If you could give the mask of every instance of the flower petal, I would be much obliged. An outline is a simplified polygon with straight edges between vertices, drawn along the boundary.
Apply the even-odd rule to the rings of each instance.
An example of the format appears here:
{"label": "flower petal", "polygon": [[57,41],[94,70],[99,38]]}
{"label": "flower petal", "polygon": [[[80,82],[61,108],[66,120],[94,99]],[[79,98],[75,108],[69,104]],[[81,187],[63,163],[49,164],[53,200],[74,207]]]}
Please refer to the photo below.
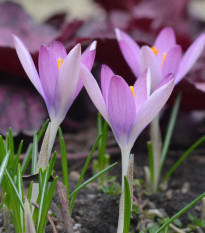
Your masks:
{"label": "flower petal", "polygon": [[135,76],[138,77],[140,74],[140,61],[139,63],[140,55],[140,48],[138,45],[130,36],[123,32],[118,29],[115,29],[115,31],[119,46],[124,58]]}
{"label": "flower petal", "polygon": [[55,57],[50,49],[42,45],[39,52],[39,58],[38,62],[40,78],[41,83],[46,99],[45,99],[48,110],[50,113],[50,107],[54,105],[55,92],[56,88],[56,84],[58,77],[59,72],[58,69],[57,62],[55,58]]}
{"label": "flower petal", "polygon": [[205,42],[205,33],[204,33],[196,39],[194,43],[190,46],[184,55],[181,61],[177,74],[176,73],[175,84],[176,84],[188,73],[193,66],[194,64],[201,54],[204,48]]}
{"label": "flower petal", "polygon": [[107,107],[108,105],[108,92],[110,84],[111,79],[114,74],[112,70],[107,66],[106,65],[102,65],[101,72],[101,87],[102,93]]}
{"label": "flower petal", "polygon": [[138,78],[134,85],[135,96],[135,100],[136,114],[138,111],[147,99],[148,98],[150,93],[151,77],[150,70],[148,69],[149,70],[145,70],[143,74]]}
{"label": "flower petal", "polygon": [[49,47],[52,52],[54,55],[57,61],[60,57],[61,59],[65,59],[65,58],[67,54],[66,50],[64,46],[61,42],[57,41],[55,41],[51,43]]}
{"label": "flower petal", "polygon": [[160,82],[162,79],[161,69],[158,61],[155,54],[153,52],[148,46],[143,46],[141,49],[141,71],[143,72],[148,68],[150,69],[151,75],[151,92],[153,91]]}
{"label": "flower petal", "polygon": [[31,56],[29,52],[23,43],[17,36],[13,35],[14,40],[14,44],[16,49],[17,54],[24,69],[26,73],[30,80],[41,95],[44,99],[45,98],[44,94],[39,77],[38,73],[37,72],[36,68],[34,64]]}
{"label": "flower petal", "polygon": [[158,35],[155,41],[154,46],[159,50],[159,54],[160,58],[163,53],[167,53],[172,47],[176,45],[176,39],[174,31],[171,27],[167,27],[163,29],[162,29]]}
{"label": "flower petal", "polygon": [[[160,89],[159,87],[150,97],[147,101],[141,108],[136,116],[130,136],[129,141],[129,145],[132,147],[136,139],[142,131],[153,119],[159,112],[166,102],[171,94],[172,91],[174,86],[174,82],[173,75],[169,74],[166,78],[163,79],[164,85],[160,85]],[[166,80],[167,82],[164,81]]]}
{"label": "flower petal", "polygon": [[[93,66],[96,53],[96,46],[97,42],[95,40],[83,53],[81,57],[81,63],[85,65],[89,70],[91,70]],[[76,91],[74,99],[77,97],[83,86],[83,84],[81,79],[80,77],[78,82]]]}
{"label": "flower petal", "polygon": [[130,126],[131,126],[136,115],[134,98],[132,93],[129,87],[123,78],[119,77],[121,76],[114,75],[111,79],[108,94],[108,111],[111,123],[112,126],[115,131],[115,134],[119,143],[119,145],[127,144],[127,138],[129,134]]}
{"label": "flower petal", "polygon": [[182,54],[181,46],[176,46],[172,48],[171,48],[167,54],[164,62],[162,66],[162,75],[163,77],[166,76],[166,75],[171,73],[175,75],[179,66]]}
{"label": "flower petal", "polygon": [[80,68],[81,60],[81,48],[80,44],[77,44],[69,53],[65,59],[63,64],[61,65],[61,69],[60,69],[58,81],[56,87],[56,96],[55,100],[56,100],[55,106],[55,110],[58,115],[57,117],[60,117],[62,121],[63,120],[67,112],[74,100],[74,98],[76,90],[79,77]]}
{"label": "flower petal", "polygon": [[102,95],[101,91],[95,79],[87,67],[82,64],[81,66],[80,75],[80,76],[85,87],[89,96],[96,107],[106,121],[110,124],[110,123],[105,102]]}

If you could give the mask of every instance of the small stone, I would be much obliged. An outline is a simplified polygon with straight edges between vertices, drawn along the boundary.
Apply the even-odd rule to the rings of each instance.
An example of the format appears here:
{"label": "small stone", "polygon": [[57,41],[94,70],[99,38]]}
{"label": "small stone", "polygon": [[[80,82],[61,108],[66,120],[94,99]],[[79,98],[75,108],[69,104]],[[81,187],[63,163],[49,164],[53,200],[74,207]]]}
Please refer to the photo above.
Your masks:
{"label": "small stone", "polygon": [[173,195],[173,194],[172,190],[168,190],[166,193],[166,198],[168,199],[172,199]]}

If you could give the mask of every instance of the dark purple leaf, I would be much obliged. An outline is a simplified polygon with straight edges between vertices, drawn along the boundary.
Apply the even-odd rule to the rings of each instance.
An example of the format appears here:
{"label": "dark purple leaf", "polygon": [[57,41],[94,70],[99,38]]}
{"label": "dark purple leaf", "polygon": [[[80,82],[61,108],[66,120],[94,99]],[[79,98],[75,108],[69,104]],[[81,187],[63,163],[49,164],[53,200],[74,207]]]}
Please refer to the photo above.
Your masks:
{"label": "dark purple leaf", "polygon": [[28,135],[33,135],[34,131],[38,131],[44,122],[47,115],[44,105],[39,94],[34,92],[28,88],[27,89],[22,87],[14,86],[1,85],[0,88],[0,134],[4,134],[9,131],[7,130],[11,127],[13,131],[14,135],[17,135],[20,131]]}

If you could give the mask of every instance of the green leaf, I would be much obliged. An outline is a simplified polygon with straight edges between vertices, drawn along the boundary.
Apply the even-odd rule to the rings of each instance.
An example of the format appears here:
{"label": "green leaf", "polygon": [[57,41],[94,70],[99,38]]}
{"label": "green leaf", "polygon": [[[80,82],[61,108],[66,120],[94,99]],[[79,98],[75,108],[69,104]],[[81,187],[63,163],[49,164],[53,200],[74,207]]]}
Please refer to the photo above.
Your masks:
{"label": "green leaf", "polygon": [[72,196],[73,198],[73,195],[77,193],[88,184],[90,183],[102,175],[106,172],[110,170],[112,168],[117,164],[117,162],[104,169],[98,173],[94,176],[92,177],[82,184],[69,195],[68,198],[69,200]]}
{"label": "green leaf", "polygon": [[30,182],[32,183],[30,183],[28,192],[27,196],[27,200],[30,202],[32,196],[33,186],[33,181]]}
{"label": "green leaf", "polygon": [[[83,179],[85,173],[90,162],[94,152],[95,151],[100,139],[102,136],[102,134],[99,134],[97,139],[91,150],[91,151],[85,163],[81,173],[80,176],[80,177],[77,183],[76,188],[77,189],[80,185]],[[74,202],[77,194],[78,193],[74,194],[70,205],[70,213],[72,216],[72,209],[73,211]]]}
{"label": "green leaf", "polygon": [[131,198],[129,184],[128,180],[126,176],[124,176],[124,224],[123,233],[129,233],[130,226],[131,210]]}
{"label": "green leaf", "polygon": [[39,233],[43,232],[45,225],[47,214],[53,197],[53,195],[55,191],[58,178],[57,175],[52,182],[49,188],[48,192],[46,196],[46,201],[44,205],[43,211],[42,211],[40,220],[39,227],[37,233]]}
{"label": "green leaf", "polygon": [[187,157],[189,154],[201,144],[205,141],[205,135],[202,137],[193,144],[188,149],[176,162],[166,174],[162,182],[164,182],[162,183],[166,182],[173,173],[180,165]]}
{"label": "green leaf", "polygon": [[68,171],[67,156],[65,142],[64,140],[62,131],[60,127],[59,127],[58,131],[59,137],[60,148],[61,154],[61,163],[63,176],[63,180],[65,187],[66,185],[67,195],[69,195],[69,178]]}
{"label": "green leaf", "polygon": [[178,113],[181,100],[181,93],[179,93],[175,101],[170,117],[169,121],[165,138],[162,149],[162,151],[160,159],[160,172],[161,174],[164,164],[167,154],[170,144],[170,143],[173,133],[176,121],[177,115]]}
{"label": "green leaf", "polygon": [[37,134],[35,131],[33,139],[32,153],[32,157],[31,170],[31,175],[35,174],[36,172],[37,163],[38,153],[38,143]]}
{"label": "green leaf", "polygon": [[150,174],[151,184],[154,185],[154,155],[153,151],[152,142],[148,141],[147,144],[148,153],[149,159],[149,164]]}
{"label": "green leaf", "polygon": [[9,150],[3,160],[2,164],[1,162],[0,171],[0,184],[1,184],[4,174],[5,169],[8,163],[9,158],[10,154],[10,152]]}
{"label": "green leaf", "polygon": [[19,162],[20,164],[20,157],[22,150],[23,144],[23,140],[21,140],[21,141],[18,148],[15,160],[14,165],[14,174],[16,174],[18,167]]}
{"label": "green leaf", "polygon": [[[17,189],[22,202],[23,204],[24,202],[24,198],[23,187],[23,183],[22,176],[21,167],[19,163],[18,167],[17,176]],[[21,206],[19,206],[20,220],[21,225],[21,229],[24,229],[24,207],[22,210]]]}
{"label": "green leaf", "polygon": [[22,174],[24,174],[25,173],[28,166],[30,160],[32,156],[32,144],[29,144],[29,145],[25,154],[22,164]]}
{"label": "green leaf", "polygon": [[17,198],[20,204],[22,209],[24,209],[24,205],[22,201],[21,196],[20,196],[16,187],[8,171],[7,170],[6,168],[5,171],[5,172],[9,182],[13,190],[12,195],[13,195],[14,193]]}

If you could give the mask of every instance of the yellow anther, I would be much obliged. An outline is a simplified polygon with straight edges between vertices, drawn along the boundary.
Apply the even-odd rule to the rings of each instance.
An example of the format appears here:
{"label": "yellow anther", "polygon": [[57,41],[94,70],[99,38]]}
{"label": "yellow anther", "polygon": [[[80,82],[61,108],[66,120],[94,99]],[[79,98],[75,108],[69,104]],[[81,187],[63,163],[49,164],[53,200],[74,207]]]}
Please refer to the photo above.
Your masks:
{"label": "yellow anther", "polygon": [[157,56],[157,55],[159,51],[160,50],[155,48],[157,47],[153,46],[152,46],[151,49],[156,56]]}
{"label": "yellow anther", "polygon": [[130,86],[130,88],[134,98],[135,98],[135,92],[133,86]]}
{"label": "yellow anther", "polygon": [[58,58],[57,63],[58,69],[60,70],[62,63],[63,65],[64,60],[60,58]]}
{"label": "yellow anther", "polygon": [[162,58],[161,65],[163,65],[167,55],[166,53],[163,53]]}

